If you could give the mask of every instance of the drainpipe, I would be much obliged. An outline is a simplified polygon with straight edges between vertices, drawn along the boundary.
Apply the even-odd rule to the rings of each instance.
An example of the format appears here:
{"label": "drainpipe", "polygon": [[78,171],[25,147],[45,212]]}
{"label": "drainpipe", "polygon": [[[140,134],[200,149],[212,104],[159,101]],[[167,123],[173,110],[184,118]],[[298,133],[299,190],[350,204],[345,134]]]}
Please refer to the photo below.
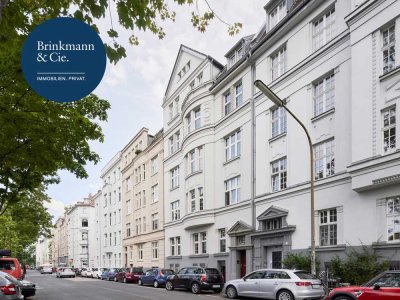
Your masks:
{"label": "drainpipe", "polygon": [[[255,86],[253,83],[251,86],[251,209],[252,227],[254,231],[256,228],[256,216],[255,205],[256,183],[256,129],[255,106],[255,96],[254,98],[255,90]],[[251,69],[251,82],[254,82],[256,69],[255,68],[255,64],[252,58],[252,53],[250,52],[247,59],[249,61]]]}

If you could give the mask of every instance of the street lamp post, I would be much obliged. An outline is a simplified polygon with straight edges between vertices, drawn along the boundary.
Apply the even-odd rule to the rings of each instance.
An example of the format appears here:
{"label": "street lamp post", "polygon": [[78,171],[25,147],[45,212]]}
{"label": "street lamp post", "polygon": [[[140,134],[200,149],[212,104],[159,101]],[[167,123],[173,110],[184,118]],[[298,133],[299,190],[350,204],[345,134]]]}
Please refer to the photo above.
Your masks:
{"label": "street lamp post", "polygon": [[260,80],[256,80],[254,83],[255,86],[275,104],[279,107],[283,107],[299,124],[304,130],[306,134],[308,140],[310,155],[310,190],[311,212],[311,273],[316,276],[316,263],[315,240],[315,225],[314,212],[315,208],[314,201],[314,160],[313,147],[310,135],[307,129],[303,123],[289,110],[281,99],[272,91]]}

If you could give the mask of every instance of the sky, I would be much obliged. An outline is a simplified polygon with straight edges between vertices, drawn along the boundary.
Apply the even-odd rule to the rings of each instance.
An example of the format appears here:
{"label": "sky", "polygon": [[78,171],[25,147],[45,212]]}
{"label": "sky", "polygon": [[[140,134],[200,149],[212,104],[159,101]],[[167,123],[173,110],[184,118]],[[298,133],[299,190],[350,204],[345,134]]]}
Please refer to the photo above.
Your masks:
{"label": "sky", "polygon": [[[110,10],[114,27],[118,32],[120,37],[118,42],[124,45],[127,50],[127,57],[114,65],[108,62],[105,74],[101,82],[94,92],[101,98],[106,99],[110,102],[111,108],[108,112],[108,121],[101,124],[105,138],[103,143],[95,142],[90,143],[92,150],[99,154],[101,160],[97,165],[89,164],[85,167],[89,175],[87,179],[79,179],[67,171],[59,171],[61,182],[48,188],[48,194],[52,200],[47,206],[50,213],[56,218],[62,214],[64,206],[77,202],[101,189],[100,171],[114,155],[125,146],[136,133],[143,127],[147,127],[150,134],[154,134],[162,128],[162,102],[168,82],[180,45],[182,44],[213,57],[223,64],[226,64],[225,54],[241,37],[255,33],[261,28],[265,19],[265,12],[263,8],[269,0],[208,0],[215,13],[227,23],[241,22],[243,27],[240,33],[232,37],[227,34],[227,26],[215,18],[208,27],[206,33],[201,33],[191,25],[191,12],[196,9],[196,5],[175,6],[172,0],[167,1],[171,9],[177,13],[175,22],[168,21],[161,24],[167,35],[162,41],[150,32],[134,32],[139,39],[139,46],[131,46],[128,42],[130,32],[118,26],[118,20],[114,8]],[[111,18],[107,14],[107,18],[97,21],[103,42],[111,42],[106,33],[111,27]],[[199,10],[204,12],[205,0],[197,0]]]}

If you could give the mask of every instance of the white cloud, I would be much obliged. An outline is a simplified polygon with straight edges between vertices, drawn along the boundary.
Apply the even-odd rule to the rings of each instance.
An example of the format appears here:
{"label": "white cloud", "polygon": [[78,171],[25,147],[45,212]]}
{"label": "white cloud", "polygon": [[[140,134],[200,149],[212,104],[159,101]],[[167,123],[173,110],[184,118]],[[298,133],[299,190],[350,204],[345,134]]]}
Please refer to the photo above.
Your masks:
{"label": "white cloud", "polygon": [[56,219],[64,214],[64,210],[65,204],[61,201],[55,199],[51,199],[51,201],[49,202],[45,202],[44,206],[47,208],[49,213],[53,216],[53,220],[57,220]]}

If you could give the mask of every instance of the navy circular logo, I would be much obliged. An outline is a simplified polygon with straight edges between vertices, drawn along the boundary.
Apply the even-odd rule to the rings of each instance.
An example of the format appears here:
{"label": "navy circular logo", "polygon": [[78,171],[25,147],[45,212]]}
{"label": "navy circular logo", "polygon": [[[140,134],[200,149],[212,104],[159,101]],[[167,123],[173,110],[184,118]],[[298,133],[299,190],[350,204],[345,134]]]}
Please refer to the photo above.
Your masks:
{"label": "navy circular logo", "polygon": [[27,38],[23,46],[21,60],[23,73],[27,82],[35,92],[46,99],[61,102],[67,102],[79,100],[90,94],[97,86],[100,82],[104,74],[106,65],[106,54],[104,45],[98,34],[87,24],[77,19],[65,17],[47,20],[36,27]]}

